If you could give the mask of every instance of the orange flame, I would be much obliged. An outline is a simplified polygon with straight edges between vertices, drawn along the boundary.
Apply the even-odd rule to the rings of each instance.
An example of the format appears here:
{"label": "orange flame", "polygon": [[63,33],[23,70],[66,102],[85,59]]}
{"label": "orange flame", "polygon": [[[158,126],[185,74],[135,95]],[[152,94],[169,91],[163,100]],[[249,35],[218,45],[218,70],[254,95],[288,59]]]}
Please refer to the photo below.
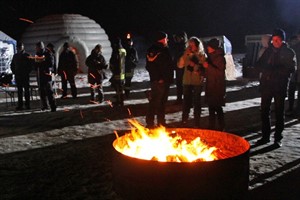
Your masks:
{"label": "orange flame", "polygon": [[145,128],[135,120],[129,118],[129,122],[133,127],[130,133],[116,139],[114,143],[114,146],[117,151],[128,156],[146,160],[151,160],[163,162],[189,162],[206,161],[210,161],[218,159],[214,152],[218,149],[215,147],[211,147],[205,144],[201,140],[199,136],[190,142],[188,142],[182,138],[174,132],[170,133],[166,131],[165,127],[161,127],[151,130]]}

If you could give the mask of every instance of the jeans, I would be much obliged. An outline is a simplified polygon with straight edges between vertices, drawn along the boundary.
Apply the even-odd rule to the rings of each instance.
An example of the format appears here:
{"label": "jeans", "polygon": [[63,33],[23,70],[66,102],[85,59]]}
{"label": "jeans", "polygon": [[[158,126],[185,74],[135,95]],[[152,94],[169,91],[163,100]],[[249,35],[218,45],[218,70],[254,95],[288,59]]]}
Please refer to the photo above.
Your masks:
{"label": "jeans", "polygon": [[184,85],[183,88],[183,96],[184,94],[183,106],[182,121],[187,121],[189,116],[190,110],[190,108],[194,108],[194,118],[195,126],[198,126],[198,128],[200,124],[201,106],[201,94],[203,87],[200,85]]}
{"label": "jeans", "polygon": [[159,83],[155,81],[151,83],[151,96],[146,116],[146,120],[147,126],[154,126],[154,119],[156,114],[157,116],[157,124],[160,125],[164,125],[166,124],[165,119],[165,109],[169,91],[170,84],[166,83]]}
{"label": "jeans", "polygon": [[276,120],[275,125],[275,141],[280,141],[282,138],[282,132],[284,129],[284,109],[285,95],[272,92],[273,91],[265,91],[262,93],[261,100],[261,111],[262,129],[263,139],[269,140],[270,139],[271,127],[271,116],[270,109],[272,100],[274,97],[275,111],[275,116]]}

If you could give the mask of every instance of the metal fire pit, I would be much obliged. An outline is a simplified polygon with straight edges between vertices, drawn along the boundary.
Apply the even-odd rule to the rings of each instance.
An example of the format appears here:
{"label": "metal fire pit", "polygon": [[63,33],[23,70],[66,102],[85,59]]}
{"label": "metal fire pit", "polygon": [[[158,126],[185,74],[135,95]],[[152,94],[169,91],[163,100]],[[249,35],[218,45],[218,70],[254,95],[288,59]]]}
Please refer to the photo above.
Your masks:
{"label": "metal fire pit", "polygon": [[176,131],[183,139],[190,140],[199,137],[207,143],[220,149],[225,148],[227,152],[232,152],[231,156],[218,160],[203,162],[160,162],[139,159],[127,156],[115,150],[113,160],[113,176],[114,188],[117,193],[125,199],[147,199],[151,200],[166,199],[189,199],[242,199],[246,194],[248,190],[249,174],[249,152],[250,146],[248,142],[242,138],[232,134],[221,132],[208,130],[194,129],[171,129]]}

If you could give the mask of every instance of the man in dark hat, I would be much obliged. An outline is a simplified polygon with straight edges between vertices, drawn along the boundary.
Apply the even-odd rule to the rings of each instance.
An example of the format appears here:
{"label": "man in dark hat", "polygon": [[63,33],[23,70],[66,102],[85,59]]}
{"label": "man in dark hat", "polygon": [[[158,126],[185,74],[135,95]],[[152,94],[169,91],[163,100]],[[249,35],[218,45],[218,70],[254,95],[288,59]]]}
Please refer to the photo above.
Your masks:
{"label": "man in dark hat", "polygon": [[54,94],[52,86],[52,78],[51,74],[53,71],[54,59],[49,52],[45,48],[44,43],[40,41],[40,42],[36,43],[36,53],[34,66],[37,71],[38,84],[39,86],[41,102],[41,109],[43,110],[47,110],[48,108],[48,104],[46,100],[46,96],[47,98],[51,108],[51,112],[55,112],[56,110],[56,104],[54,96]]}
{"label": "man in dark hat", "polygon": [[115,98],[117,99],[113,103],[114,106],[123,106],[124,104],[124,96],[123,92],[124,88],[123,89],[125,78],[125,67],[126,51],[122,46],[120,38],[117,38],[115,42],[113,44],[113,49],[111,57],[109,62],[109,66],[112,73],[112,77],[110,79],[111,85],[114,89],[116,93]]}
{"label": "man in dark hat", "polygon": [[31,62],[29,58],[29,54],[25,52],[24,45],[21,41],[17,43],[17,48],[18,52],[14,55],[11,64],[11,69],[15,77],[16,82],[18,91],[18,105],[15,110],[22,110],[23,108],[23,89],[24,87],[25,101],[25,107],[26,109],[30,109],[30,101],[29,80],[30,76],[29,75],[32,69],[31,64]]}
{"label": "man in dark hat", "polygon": [[126,52],[125,67],[125,80],[124,89],[126,98],[129,98],[129,96],[131,88],[131,81],[133,77],[134,73],[134,70],[137,65],[138,61],[138,56],[137,51],[134,47],[133,44],[133,40],[130,38],[126,38],[126,44],[125,48]]}
{"label": "man in dark hat", "polygon": [[160,31],[154,34],[154,38],[155,40],[153,45],[149,48],[147,52],[146,63],[146,68],[149,73],[151,86],[151,96],[146,117],[147,128],[151,128],[155,126],[154,121],[155,115],[157,115],[157,125],[166,125],[165,118],[165,109],[170,85],[173,81],[173,63],[172,58],[169,51],[168,44],[168,38],[166,33]]}
{"label": "man in dark hat", "polygon": [[286,37],[285,32],[281,29],[275,29],[272,35],[272,39],[271,44],[265,51],[258,61],[256,66],[262,74],[260,82],[261,88],[261,109],[262,131],[262,138],[256,142],[258,145],[267,144],[270,140],[271,127],[270,120],[270,108],[273,97],[274,98],[276,122],[275,125],[274,145],[279,148],[282,144],[281,141],[283,137],[282,133],[284,129],[284,105],[285,99],[287,92],[287,88],[290,76],[294,72],[296,68],[296,56],[293,50],[288,47],[285,42]]}
{"label": "man in dark hat", "polygon": [[180,58],[184,53],[185,50],[187,46],[187,35],[185,32],[181,32],[177,34],[175,34],[173,35],[174,45],[174,54],[173,59],[175,71],[176,83],[176,89],[177,97],[176,104],[182,104],[183,90],[183,80],[184,68],[179,68],[177,64]]}
{"label": "man in dark hat", "polygon": [[77,57],[73,51],[71,51],[70,47],[68,42],[65,42],[63,46],[63,50],[60,55],[59,58],[58,69],[58,73],[61,77],[62,85],[62,94],[61,98],[66,98],[67,96],[67,81],[70,84],[72,97],[75,99],[77,96],[77,90],[75,82],[75,75],[77,74],[78,66],[78,61]]}

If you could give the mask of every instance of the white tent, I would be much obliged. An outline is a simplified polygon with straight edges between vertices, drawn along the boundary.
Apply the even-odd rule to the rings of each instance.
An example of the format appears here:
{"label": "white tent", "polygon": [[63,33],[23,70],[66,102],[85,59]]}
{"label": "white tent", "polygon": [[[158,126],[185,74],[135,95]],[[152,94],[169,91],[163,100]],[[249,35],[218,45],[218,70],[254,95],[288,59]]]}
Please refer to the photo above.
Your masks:
{"label": "white tent", "polygon": [[102,49],[103,54],[107,61],[110,58],[112,50],[111,48],[111,44],[106,33],[104,29],[98,24],[93,20],[87,17],[77,14],[61,14],[59,15],[50,15],[42,18],[38,20],[34,23],[30,25],[22,36],[22,40],[25,46],[26,51],[32,54],[36,53],[35,52],[35,44],[39,41],[43,41],[46,46],[49,43],[51,43],[55,46],[56,54],[56,58],[58,59],[64,43],[68,42],[69,44],[76,53],[78,57],[80,70],[82,72],[87,72],[87,68],[85,65],[85,58],[89,55],[96,44],[101,44],[103,48]]}
{"label": "white tent", "polygon": [[16,41],[12,38],[6,34],[4,32],[0,31],[0,73],[11,73],[10,66],[11,61],[13,56],[16,51]]}
{"label": "white tent", "polygon": [[225,53],[226,65],[226,70],[225,72],[226,76],[226,80],[235,80],[237,76],[237,73],[233,58],[232,53],[232,47],[231,43],[226,36],[222,35],[223,36],[215,36],[200,38],[203,42],[207,42],[211,39],[213,38],[217,38],[220,41]]}

